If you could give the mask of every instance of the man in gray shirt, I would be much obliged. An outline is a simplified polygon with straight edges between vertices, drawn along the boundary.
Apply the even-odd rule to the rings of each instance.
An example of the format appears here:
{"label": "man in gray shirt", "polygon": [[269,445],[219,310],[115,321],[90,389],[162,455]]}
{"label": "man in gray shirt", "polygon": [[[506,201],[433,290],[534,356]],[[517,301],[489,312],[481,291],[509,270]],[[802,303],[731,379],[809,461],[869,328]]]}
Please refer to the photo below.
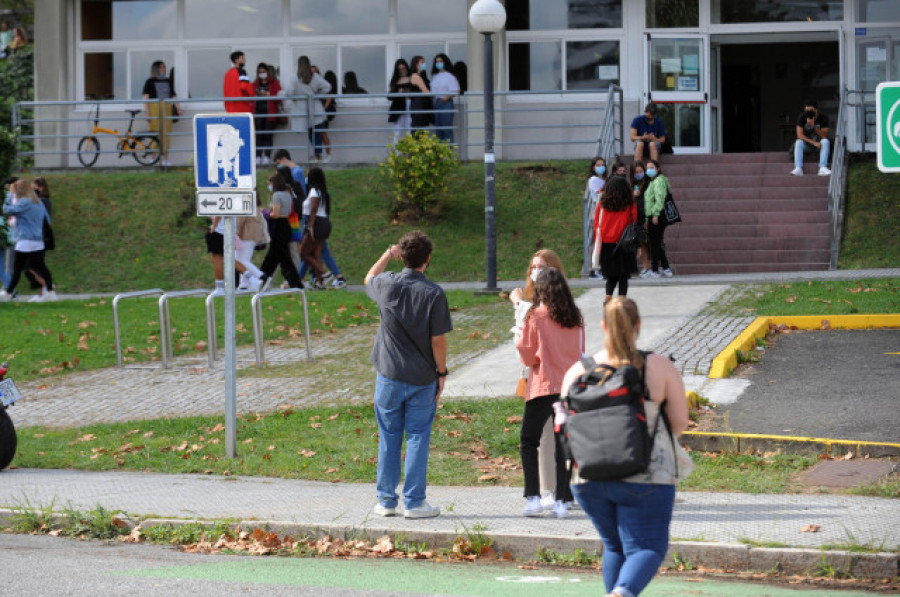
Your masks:
{"label": "man in gray shirt", "polygon": [[[365,279],[367,295],[378,303],[381,321],[372,353],[372,360],[377,373],[375,396],[375,408],[379,431],[379,445],[377,471],[377,503],[373,511],[380,516],[395,516],[399,498],[396,491],[400,481],[401,447],[405,431],[407,448],[404,470],[404,517],[409,518],[426,518],[438,516],[441,508],[426,503],[426,482],[431,428],[446,375],[446,334],[452,330],[449,308],[443,289],[423,276],[434,248],[431,241],[422,231],[412,231],[403,236],[398,244],[390,247],[370,269]],[[404,268],[400,273],[384,272],[391,258],[403,260]]]}

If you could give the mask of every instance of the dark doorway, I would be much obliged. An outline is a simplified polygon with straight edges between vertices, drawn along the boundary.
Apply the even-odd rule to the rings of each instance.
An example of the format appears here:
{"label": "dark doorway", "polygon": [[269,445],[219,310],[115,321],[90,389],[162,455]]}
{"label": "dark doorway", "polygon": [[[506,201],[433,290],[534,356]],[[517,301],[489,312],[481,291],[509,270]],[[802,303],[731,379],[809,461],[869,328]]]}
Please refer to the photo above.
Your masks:
{"label": "dark doorway", "polygon": [[720,46],[721,76],[722,152],[786,151],[795,137],[795,120],[807,100],[818,100],[820,110],[835,120],[839,103],[839,47],[837,42],[804,42],[757,44],[726,44],[724,38]]}

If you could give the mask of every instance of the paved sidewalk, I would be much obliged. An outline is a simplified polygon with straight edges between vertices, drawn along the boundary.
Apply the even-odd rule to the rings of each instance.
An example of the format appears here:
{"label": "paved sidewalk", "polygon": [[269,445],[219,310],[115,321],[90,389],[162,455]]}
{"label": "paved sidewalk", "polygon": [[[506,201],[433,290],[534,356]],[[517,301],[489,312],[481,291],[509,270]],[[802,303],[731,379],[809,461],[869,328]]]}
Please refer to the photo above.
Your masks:
{"label": "paved sidewalk", "polygon": [[[270,478],[169,475],[146,473],[14,469],[0,473],[0,508],[14,508],[28,502],[35,508],[52,503],[57,511],[67,507],[89,511],[98,505],[122,511],[138,519],[159,518],[254,521],[253,526],[269,525],[287,533],[329,532],[336,535],[365,532],[372,537],[402,532],[410,541],[424,541],[437,546],[449,545],[456,536],[479,530],[494,539],[498,548],[508,550],[519,558],[532,559],[540,546],[565,554],[580,548],[590,552],[600,549],[599,537],[585,514],[578,508],[566,519],[522,517],[521,489],[504,487],[429,487],[429,501],[443,509],[440,518],[410,521],[402,517],[382,518],[372,514],[376,494],[374,484],[329,483]],[[805,572],[822,560],[820,548],[825,545],[873,544],[887,551],[900,549],[900,500],[824,495],[759,495],[699,492],[679,492],[671,530],[672,550],[691,563],[723,568],[768,570],[779,561],[786,571]],[[893,577],[898,571],[897,553],[861,556],[854,570],[860,576]],[[802,548],[797,550],[751,548],[751,544]],[[819,525],[819,532],[803,532],[808,525]],[[838,564],[845,561],[842,554],[832,554]]]}

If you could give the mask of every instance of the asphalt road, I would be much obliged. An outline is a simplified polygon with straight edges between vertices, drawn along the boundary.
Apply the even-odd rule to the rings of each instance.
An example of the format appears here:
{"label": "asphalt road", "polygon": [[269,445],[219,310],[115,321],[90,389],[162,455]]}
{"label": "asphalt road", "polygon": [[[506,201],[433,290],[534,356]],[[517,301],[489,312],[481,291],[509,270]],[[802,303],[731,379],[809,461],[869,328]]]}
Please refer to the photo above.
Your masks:
{"label": "asphalt road", "polygon": [[[460,564],[430,561],[265,557],[184,554],[172,547],[75,540],[42,536],[0,534],[0,570],[4,570],[0,594],[10,597],[41,595],[102,595],[106,596],[187,595],[194,597],[219,597],[230,595],[361,597],[410,597],[418,595],[454,595],[476,597],[595,597],[604,593],[599,573],[593,570],[571,572],[552,568],[523,569],[514,564]],[[666,576],[656,578],[642,594],[646,597],[689,595],[700,597],[799,597],[814,594],[818,597],[862,597],[862,591],[831,591],[818,586],[813,590],[778,585]]]}
{"label": "asphalt road", "polygon": [[755,433],[893,442],[900,442],[900,353],[900,339],[900,330],[828,330],[779,334],[773,344],[762,355],[759,362],[740,373],[752,383],[735,403],[720,407],[719,412],[727,418],[727,426],[734,432]]}

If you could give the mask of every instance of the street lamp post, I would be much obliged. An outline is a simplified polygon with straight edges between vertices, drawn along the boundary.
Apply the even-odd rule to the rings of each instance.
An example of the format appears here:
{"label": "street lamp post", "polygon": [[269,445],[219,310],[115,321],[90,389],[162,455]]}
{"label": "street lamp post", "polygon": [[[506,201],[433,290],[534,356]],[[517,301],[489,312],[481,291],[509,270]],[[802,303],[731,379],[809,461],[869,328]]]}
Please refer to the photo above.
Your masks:
{"label": "street lamp post", "polygon": [[486,268],[486,291],[497,291],[496,225],[495,210],[495,195],[494,114],[493,85],[493,44],[492,35],[502,29],[505,24],[506,14],[504,7],[498,0],[477,0],[469,12],[469,21],[473,28],[484,35],[484,126],[485,202]]}

